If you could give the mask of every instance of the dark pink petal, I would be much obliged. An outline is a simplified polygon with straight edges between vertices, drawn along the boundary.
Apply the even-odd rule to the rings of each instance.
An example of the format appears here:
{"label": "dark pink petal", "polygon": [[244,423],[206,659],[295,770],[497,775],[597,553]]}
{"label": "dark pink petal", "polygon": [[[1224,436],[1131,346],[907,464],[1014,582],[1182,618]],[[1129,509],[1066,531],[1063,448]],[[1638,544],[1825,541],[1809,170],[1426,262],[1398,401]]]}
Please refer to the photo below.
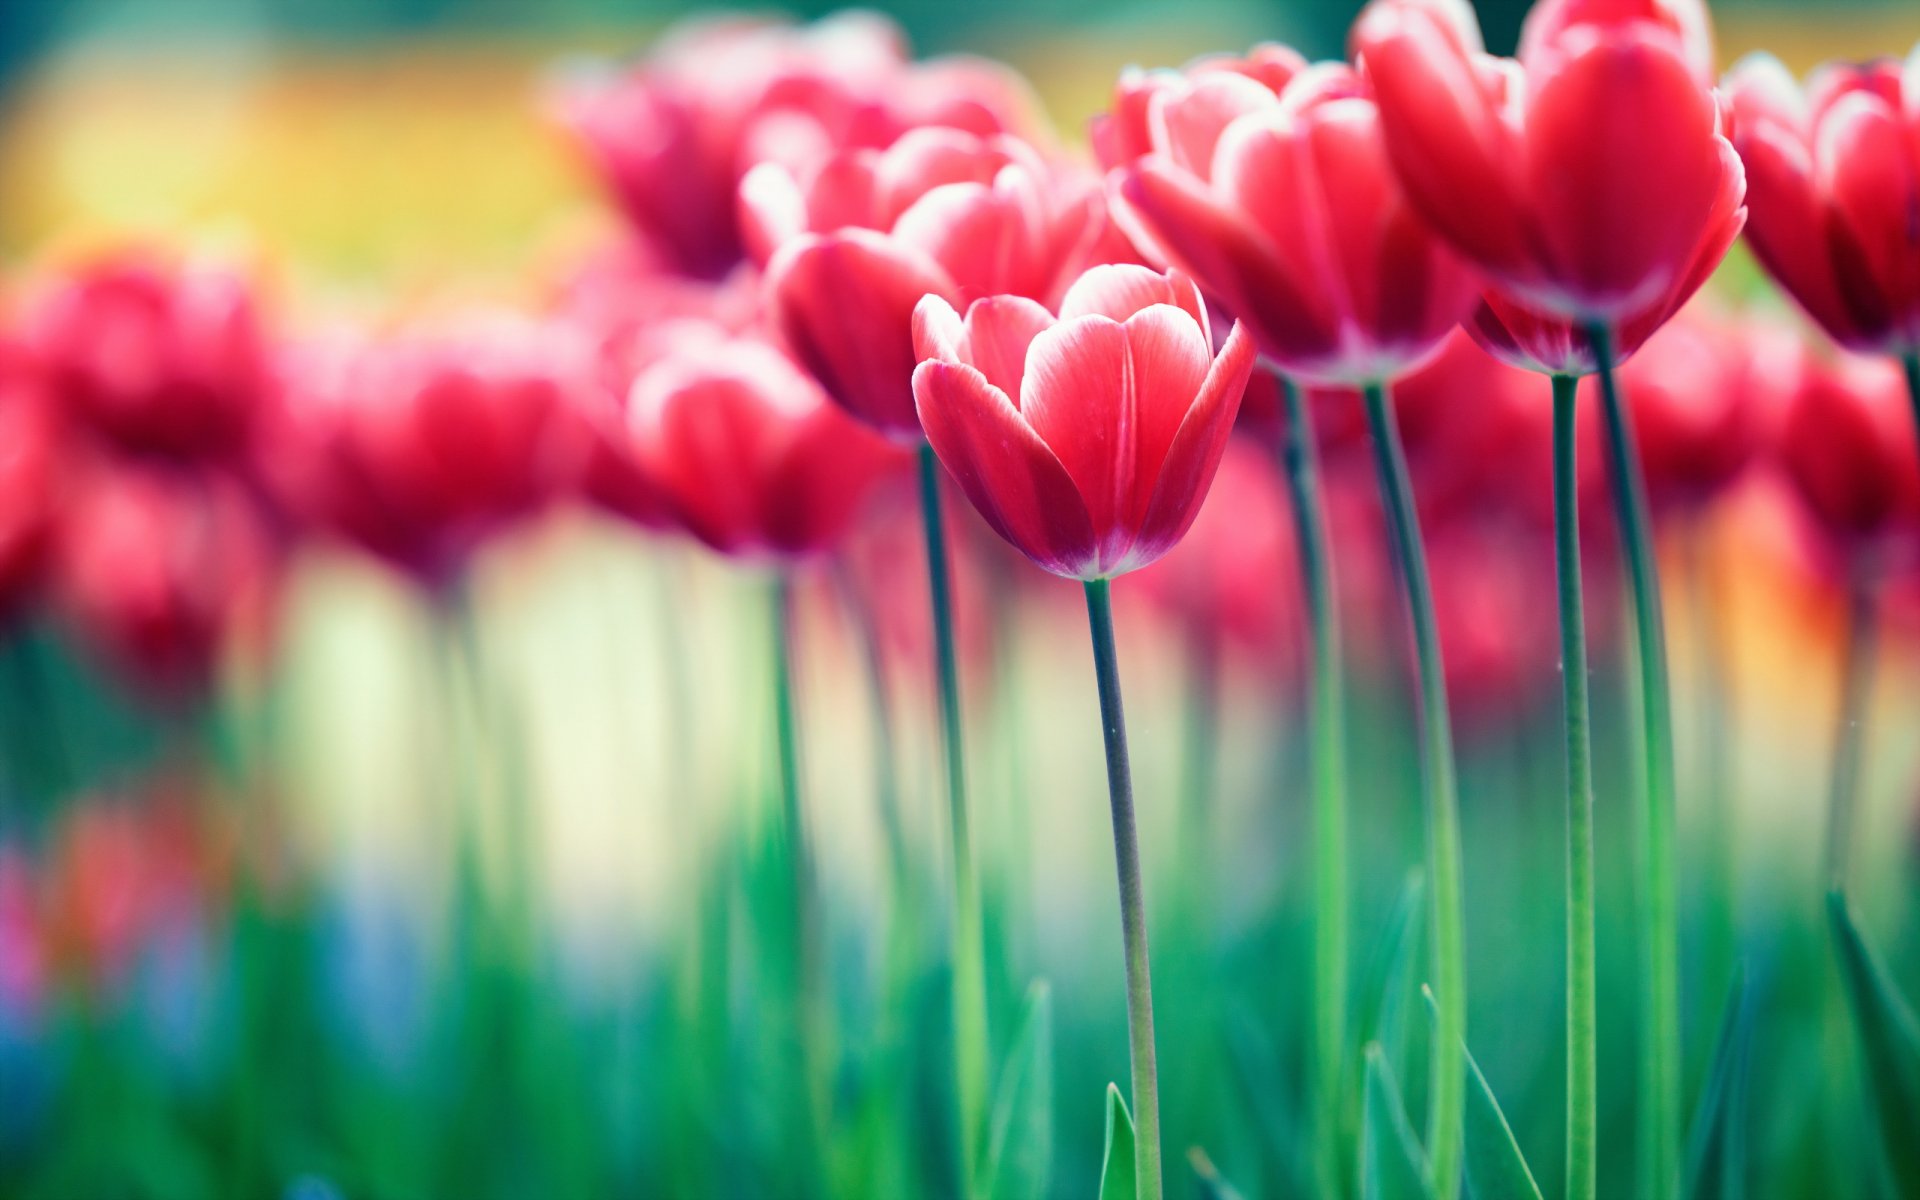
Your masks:
{"label": "dark pink petal", "polygon": [[997,533],[1047,571],[1079,578],[1096,562],[1098,546],[1084,503],[1062,464],[1003,394],[972,367],[929,360],[914,371],[913,388],[928,441],[970,501]]}
{"label": "dark pink petal", "polygon": [[1055,324],[1055,317],[1037,302],[1018,296],[992,296],[975,302],[969,309],[965,321],[967,360],[1019,407],[1028,351],[1034,338]]}
{"label": "dark pink petal", "polygon": [[1121,324],[1105,317],[1089,316],[1058,324],[1037,336],[1030,346],[1019,411],[1033,431],[1052,451],[1076,487],[1102,547],[1121,535],[1133,487],[1134,389],[1129,386],[1129,352],[1127,332]]}
{"label": "dark pink petal", "polygon": [[1218,357],[1214,360],[1161,465],[1134,542],[1124,560],[1110,567],[1115,574],[1149,564],[1172,548],[1188,530],[1200,508],[1223,455],[1256,357],[1253,342],[1243,326],[1236,322]]}
{"label": "dark pink petal", "polygon": [[1107,264],[1090,268],[1071,285],[1061,303],[1060,317],[1064,320],[1087,315],[1101,315],[1122,322],[1151,305],[1172,305],[1186,310],[1202,330],[1208,329],[1204,305],[1194,284],[1184,276],[1158,272],[1135,264]]}

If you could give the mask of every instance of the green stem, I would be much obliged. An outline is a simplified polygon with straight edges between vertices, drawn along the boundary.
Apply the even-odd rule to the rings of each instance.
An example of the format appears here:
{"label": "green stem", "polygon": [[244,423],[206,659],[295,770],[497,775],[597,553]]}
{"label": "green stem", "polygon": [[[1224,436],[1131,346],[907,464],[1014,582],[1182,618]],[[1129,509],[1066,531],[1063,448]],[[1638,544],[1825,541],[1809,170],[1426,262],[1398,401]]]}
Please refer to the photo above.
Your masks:
{"label": "green stem", "polygon": [[1735,939],[1735,815],[1731,806],[1729,749],[1732,695],[1722,614],[1728,610],[1711,557],[1710,526],[1704,514],[1693,514],[1685,533],[1690,620],[1697,652],[1701,721],[1699,786],[1703,802],[1696,837],[1705,839],[1701,852],[1705,865],[1709,912],[1704,938],[1702,979],[1709,990],[1731,987]]}
{"label": "green stem", "polygon": [[1652,1200],[1674,1197],[1679,1186],[1680,1078],[1682,1043],[1679,1014],[1678,927],[1674,849],[1675,794],[1670,696],[1661,596],[1646,491],[1631,424],[1613,369],[1611,330],[1602,322],[1589,327],[1601,385],[1616,520],[1628,561],[1637,649],[1645,803],[1642,830],[1646,938],[1643,975],[1646,991],[1646,1021],[1642,1040],[1640,1129],[1644,1171],[1643,1194]]}
{"label": "green stem", "polygon": [[1558,584],[1565,733],[1567,805],[1567,1143],[1566,1196],[1571,1200],[1592,1200],[1596,1190],[1597,1109],[1597,1026],[1594,873],[1594,828],[1588,674],[1578,509],[1577,426],[1578,378],[1553,376],[1555,537]]}
{"label": "green stem", "polygon": [[1432,951],[1439,1017],[1432,1045],[1427,1130],[1430,1192],[1441,1200],[1452,1200],[1459,1192],[1464,1117],[1466,996],[1461,847],[1455,769],[1442,654],[1419,520],[1395,415],[1384,384],[1369,384],[1363,391],[1374,447],[1379,484],[1389,516],[1406,593],[1418,664],[1426,803],[1427,870],[1433,889]]}
{"label": "green stem", "polygon": [[1920,439],[1920,351],[1906,353],[1901,358],[1916,426],[1916,437]]}
{"label": "green stem", "polygon": [[1833,755],[1826,853],[1827,884],[1830,891],[1843,891],[1848,884],[1860,787],[1866,718],[1873,683],[1878,627],[1875,588],[1862,572],[1855,572],[1848,589],[1848,604]]}
{"label": "green stem", "polygon": [[1315,1075],[1320,1132],[1317,1138],[1321,1191],[1329,1196],[1341,1194],[1340,1124],[1348,963],[1347,818],[1345,799],[1344,716],[1339,616],[1335,599],[1335,572],[1329,544],[1311,412],[1297,384],[1281,377],[1286,407],[1282,462],[1289,487],[1302,582],[1307,604],[1312,658],[1310,693],[1307,715],[1315,845]]}
{"label": "green stem", "polygon": [[775,726],[782,826],[787,848],[791,948],[790,973],[794,1000],[793,1010],[800,1074],[806,1092],[801,1151],[806,1177],[816,1182],[815,1194],[825,1194],[820,1155],[824,1149],[826,1101],[821,1040],[825,997],[821,977],[811,848],[802,805],[794,677],[793,580],[783,571],[774,581],[771,600]]}
{"label": "green stem", "polygon": [[977,1158],[981,1150],[988,1081],[988,1033],[983,932],[977,878],[972,851],[965,772],[961,704],[950,578],[950,562],[940,498],[940,464],[931,446],[923,443],[919,452],[919,477],[937,662],[949,808],[953,898],[953,1008],[956,1093],[959,1122],[961,1194],[970,1197],[974,1194]]}
{"label": "green stem", "polygon": [[1084,582],[1102,719],[1124,944],[1132,1082],[1137,1200],[1160,1200],[1163,1194],[1157,1081],[1148,944],[1129,755],[1112,618],[1110,581],[1099,579]]}

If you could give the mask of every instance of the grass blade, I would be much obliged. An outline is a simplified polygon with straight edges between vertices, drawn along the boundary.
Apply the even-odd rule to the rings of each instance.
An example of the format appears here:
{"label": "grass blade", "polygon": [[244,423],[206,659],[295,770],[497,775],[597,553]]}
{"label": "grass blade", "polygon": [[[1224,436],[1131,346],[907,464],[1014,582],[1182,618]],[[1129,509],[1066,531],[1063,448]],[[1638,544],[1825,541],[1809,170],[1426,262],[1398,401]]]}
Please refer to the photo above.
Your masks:
{"label": "grass blade", "polygon": [[1708,1075],[1693,1119],[1686,1160],[1687,1195],[1695,1200],[1741,1200],[1745,1193],[1744,1149],[1745,1097],[1750,1026],[1745,968],[1737,972],[1719,1027]]}
{"label": "grass blade", "polygon": [[997,1085],[990,1117],[987,1157],[979,1177],[984,1195],[1016,1200],[1048,1193],[1052,1151],[1053,1051],[1051,992],[1045,980],[1036,980],[1029,989],[1020,1026]]}
{"label": "grass blade", "polygon": [[1105,1125],[1105,1145],[1098,1200],[1137,1200],[1134,1146],[1134,1127],[1132,1117],[1117,1085],[1110,1082],[1107,1094]]}
{"label": "grass blade", "polygon": [[1423,1200],[1427,1197],[1425,1156],[1407,1116],[1403,1100],[1381,1046],[1376,1041],[1365,1048],[1364,1116],[1360,1150],[1360,1178],[1362,1200]]}
{"label": "grass blade", "polygon": [[1920,1195],[1920,1140],[1913,1136],[1914,1115],[1920,1112],[1920,1023],[1857,927],[1843,892],[1829,893],[1829,914],[1856,1026],[1859,1031],[1887,1163],[1901,1195]]}

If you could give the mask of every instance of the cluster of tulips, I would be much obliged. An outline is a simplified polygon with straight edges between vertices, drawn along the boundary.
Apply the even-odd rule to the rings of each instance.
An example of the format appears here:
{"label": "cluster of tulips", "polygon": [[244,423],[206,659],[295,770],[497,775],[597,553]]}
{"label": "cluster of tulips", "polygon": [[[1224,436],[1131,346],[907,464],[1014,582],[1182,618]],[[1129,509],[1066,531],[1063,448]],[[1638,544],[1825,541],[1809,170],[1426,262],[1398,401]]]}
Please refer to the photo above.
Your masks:
{"label": "cluster of tulips", "polygon": [[[48,612],[161,713],[191,714],[209,698],[227,648],[267,645],[282,568],[302,541],[322,535],[358,545],[456,612],[474,555],[501,533],[560,503],[584,503],[657,535],[681,533],[773,579],[781,811],[796,922],[794,1051],[819,1078],[817,901],[792,677],[793,583],[845,549],[916,469],[944,779],[953,1112],[958,1195],[989,1195],[997,1166],[982,908],[974,860],[955,597],[955,489],[993,532],[1044,571],[1083,584],[1105,740],[1132,1066],[1130,1102],[1111,1093],[1102,1197],[1164,1195],[1152,979],[1111,585],[1138,570],[1138,594],[1174,617],[1195,657],[1247,654],[1302,681],[1313,845],[1312,1172],[1318,1194],[1540,1194],[1466,1046],[1469,981],[1452,705],[1476,721],[1557,672],[1565,718],[1566,1196],[1595,1195],[1600,1131],[1589,624],[1609,654],[1617,632],[1637,686],[1638,1059],[1636,1195],[1676,1196],[1694,1164],[1684,1161],[1674,739],[1655,525],[1691,531],[1734,481],[1761,470],[1785,482],[1817,558],[1850,597],[1857,646],[1920,536],[1920,58],[1823,67],[1803,86],[1764,56],[1717,80],[1707,15],[1699,0],[1540,0],[1513,59],[1488,54],[1465,0],[1374,0],[1352,28],[1350,62],[1310,63],[1282,45],[1122,76],[1090,139],[1097,166],[1054,142],[1021,80],[985,61],[911,60],[885,22],[851,15],[804,27],[721,21],[677,31],[635,65],[565,82],[554,109],[623,217],[624,233],[537,310],[295,335],[271,327],[243,273],[198,260],[115,254],[21,290],[0,355],[0,583],[10,613]],[[1418,1129],[1383,1057],[1356,1046],[1350,1028],[1345,621],[1410,633],[1417,692],[1433,1032]],[[1855,930],[1846,898],[1867,654],[1851,655],[1826,854],[1834,944],[1872,1059],[1887,1159],[1902,1189],[1919,1192],[1920,1045],[1911,1014]],[[1740,237],[1812,325],[1693,299]],[[810,1137],[835,1120],[821,1087]]]}

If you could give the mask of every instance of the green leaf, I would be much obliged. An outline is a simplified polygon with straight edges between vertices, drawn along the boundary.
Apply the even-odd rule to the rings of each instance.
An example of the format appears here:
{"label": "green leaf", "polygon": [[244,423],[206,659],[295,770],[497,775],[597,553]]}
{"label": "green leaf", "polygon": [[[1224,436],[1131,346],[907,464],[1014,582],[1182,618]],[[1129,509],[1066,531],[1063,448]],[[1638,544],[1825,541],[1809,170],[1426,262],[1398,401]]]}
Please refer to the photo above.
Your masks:
{"label": "green leaf", "polygon": [[1134,1127],[1132,1117],[1117,1085],[1110,1083],[1107,1094],[1105,1130],[1105,1146],[1098,1200],[1137,1200]]}
{"label": "green leaf", "polygon": [[[1468,1047],[1462,1046],[1468,1070],[1468,1089],[1464,1131],[1464,1162],[1468,1186],[1475,1200],[1541,1200],[1542,1194],[1492,1090]],[[1429,987],[1421,988],[1431,1020],[1438,1027],[1437,1001]]]}
{"label": "green leaf", "polygon": [[1405,1001],[1415,974],[1415,962],[1420,946],[1421,915],[1424,902],[1424,876],[1418,868],[1409,871],[1370,964],[1360,995],[1369,999],[1356,1030],[1358,1047],[1378,1042],[1391,1061],[1405,1046]]}
{"label": "green leaf", "polygon": [[1198,1147],[1192,1147],[1188,1154],[1189,1162],[1197,1178],[1203,1200],[1244,1200],[1242,1193],[1224,1180],[1205,1151]]}
{"label": "green leaf", "polygon": [[989,1140],[979,1188],[984,1195],[1019,1200],[1048,1193],[1052,1151],[1053,1054],[1051,992],[1045,980],[1036,980],[1029,989],[1019,1029],[997,1084],[989,1124]]}
{"label": "green leaf", "polygon": [[1746,1000],[1747,982],[1744,967],[1737,972],[1718,1031],[1706,1081],[1693,1118],[1687,1154],[1687,1195],[1695,1200],[1741,1200],[1745,1193],[1744,1149],[1745,1101],[1750,1023]]}
{"label": "green leaf", "polygon": [[1425,1155],[1407,1117],[1403,1100],[1381,1047],[1376,1041],[1365,1048],[1364,1116],[1360,1150],[1360,1175],[1362,1200],[1423,1200],[1427,1196]]}
{"label": "green leaf", "polygon": [[1863,1046],[1887,1162],[1901,1195],[1920,1196],[1920,1139],[1913,1134],[1914,1115],[1920,1112],[1920,1023],[1857,928],[1844,895],[1837,890],[1829,894],[1829,913],[1855,1020]]}

